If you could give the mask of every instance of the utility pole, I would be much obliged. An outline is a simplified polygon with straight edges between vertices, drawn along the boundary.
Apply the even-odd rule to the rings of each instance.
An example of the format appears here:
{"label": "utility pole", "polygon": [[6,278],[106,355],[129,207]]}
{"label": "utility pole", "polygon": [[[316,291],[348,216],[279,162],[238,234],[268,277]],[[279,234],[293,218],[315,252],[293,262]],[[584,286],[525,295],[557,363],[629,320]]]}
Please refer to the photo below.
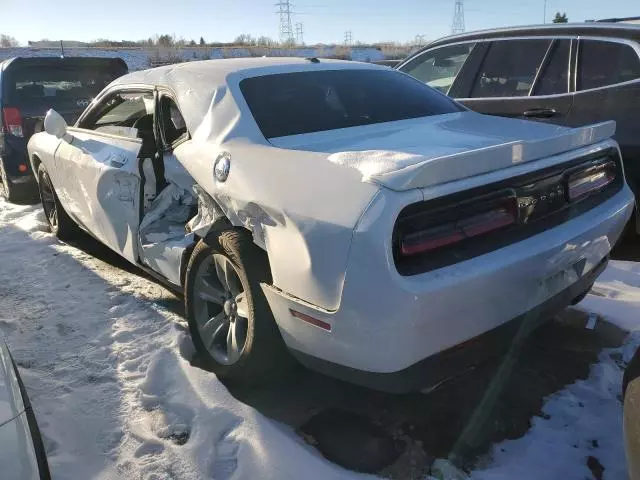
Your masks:
{"label": "utility pole", "polygon": [[547,0],[544,0],[544,8],[543,19],[543,23],[546,24],[547,14]]}
{"label": "utility pole", "polygon": [[464,0],[455,0],[454,12],[451,30],[452,34],[456,34],[465,32],[464,4]]}
{"label": "utility pole", "polygon": [[296,28],[296,41],[298,45],[304,45],[304,40],[303,36],[304,34],[303,29],[303,25],[301,22],[297,22],[295,26]]}
{"label": "utility pole", "polygon": [[347,46],[352,44],[352,31],[350,30],[346,31],[345,30],[344,42],[345,46],[346,44]]}
{"label": "utility pole", "polygon": [[291,12],[292,4],[290,0],[282,0],[274,5],[278,7],[279,21],[280,21],[279,34],[281,43],[290,45],[295,42],[291,19],[292,11]]}

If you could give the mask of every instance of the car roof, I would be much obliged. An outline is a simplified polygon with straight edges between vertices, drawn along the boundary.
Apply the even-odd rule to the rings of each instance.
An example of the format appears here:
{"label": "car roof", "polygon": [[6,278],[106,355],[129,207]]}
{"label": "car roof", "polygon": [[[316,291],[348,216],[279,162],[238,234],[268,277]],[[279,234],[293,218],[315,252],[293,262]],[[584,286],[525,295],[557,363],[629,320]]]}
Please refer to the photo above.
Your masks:
{"label": "car roof", "polygon": [[138,84],[161,85],[169,86],[177,83],[181,80],[190,80],[196,77],[207,77],[212,80],[225,78],[233,73],[241,73],[243,77],[262,75],[273,73],[281,73],[333,69],[356,68],[380,68],[374,65],[357,62],[338,60],[292,57],[252,57],[246,58],[219,59],[187,62],[163,66],[130,73],[119,78],[112,84]]}
{"label": "car roof", "polygon": [[533,25],[482,30],[464,33],[441,38],[430,43],[419,51],[421,52],[437,46],[472,40],[479,40],[501,38],[535,36],[588,36],[617,38],[640,41],[640,25],[634,24],[590,22],[586,23]]}
{"label": "car roof", "polygon": [[117,65],[126,70],[128,69],[125,61],[118,57],[93,57],[67,56],[63,57],[57,56],[40,56],[24,57],[18,56],[6,59],[0,62],[0,72],[7,70],[9,67],[32,66],[41,66],[55,68],[62,65],[69,66],[79,66],[85,68],[93,66],[112,65]]}
{"label": "car roof", "polygon": [[173,93],[190,132],[194,132],[212,107],[219,104],[227,95],[228,87],[236,85],[245,78],[264,75],[323,70],[374,69],[388,71],[388,68],[371,64],[341,60],[309,59],[290,57],[261,57],[257,58],[243,58],[196,61],[163,66],[127,74],[113,81],[103,92],[103,95],[115,88],[143,86],[157,86],[169,88]]}

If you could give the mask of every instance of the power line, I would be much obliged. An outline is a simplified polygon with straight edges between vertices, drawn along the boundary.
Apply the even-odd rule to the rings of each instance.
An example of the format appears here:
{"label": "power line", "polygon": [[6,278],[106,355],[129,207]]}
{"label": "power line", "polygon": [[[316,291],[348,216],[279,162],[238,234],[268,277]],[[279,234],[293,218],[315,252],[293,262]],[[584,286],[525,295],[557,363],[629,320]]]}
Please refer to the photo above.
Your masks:
{"label": "power line", "polygon": [[344,44],[347,45],[351,45],[352,43],[352,31],[350,30],[346,31],[345,30],[344,40]]}
{"label": "power line", "polygon": [[304,45],[304,36],[303,25],[300,21],[295,24],[296,34],[296,43],[299,45]]}
{"label": "power line", "polygon": [[451,30],[452,34],[456,34],[465,32],[464,6],[464,0],[455,0],[454,12],[452,26]]}
{"label": "power line", "polygon": [[290,44],[294,44],[294,35],[291,18],[292,14],[292,4],[290,0],[282,0],[274,5],[278,7],[279,21],[280,21],[279,34],[281,43]]}

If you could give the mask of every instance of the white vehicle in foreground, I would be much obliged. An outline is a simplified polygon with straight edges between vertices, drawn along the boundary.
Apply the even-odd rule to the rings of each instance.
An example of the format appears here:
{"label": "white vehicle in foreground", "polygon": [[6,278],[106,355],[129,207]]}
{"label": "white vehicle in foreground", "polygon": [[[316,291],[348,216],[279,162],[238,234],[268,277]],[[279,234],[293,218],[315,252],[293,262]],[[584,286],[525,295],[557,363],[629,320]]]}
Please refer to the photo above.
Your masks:
{"label": "white vehicle in foreground", "polygon": [[[117,79],[94,100],[72,129],[53,111],[45,117],[45,131],[29,141],[29,154],[51,230],[63,238],[79,226],[132,262],[183,291],[193,343],[219,376],[246,382],[261,381],[278,373],[292,352],[304,365],[372,387],[400,391],[436,384],[461,369],[460,352],[476,353],[496,337],[509,336],[579,299],[589,290],[631,214],[634,199],[624,180],[613,122],[575,129],[476,114],[405,74],[375,65],[313,59],[263,58],[193,62],[133,73]],[[467,342],[482,335],[488,342]]]}

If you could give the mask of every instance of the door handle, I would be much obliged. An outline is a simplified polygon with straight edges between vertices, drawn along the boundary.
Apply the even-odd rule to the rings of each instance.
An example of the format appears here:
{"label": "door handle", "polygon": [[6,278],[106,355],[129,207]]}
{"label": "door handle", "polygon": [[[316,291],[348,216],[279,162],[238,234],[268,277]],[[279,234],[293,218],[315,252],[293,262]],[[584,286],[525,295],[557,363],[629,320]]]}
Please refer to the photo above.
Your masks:
{"label": "door handle", "polygon": [[534,109],[527,110],[523,112],[523,115],[528,118],[550,118],[556,115],[557,111],[552,108],[532,108]]}

